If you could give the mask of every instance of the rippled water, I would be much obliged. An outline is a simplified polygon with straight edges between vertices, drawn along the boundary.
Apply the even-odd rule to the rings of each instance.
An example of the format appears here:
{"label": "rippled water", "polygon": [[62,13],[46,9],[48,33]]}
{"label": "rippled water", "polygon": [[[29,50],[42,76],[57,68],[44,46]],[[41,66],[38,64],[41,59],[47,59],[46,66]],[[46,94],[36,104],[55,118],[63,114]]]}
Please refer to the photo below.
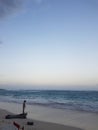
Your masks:
{"label": "rippled water", "polygon": [[65,109],[78,110],[85,111],[98,112],[98,91],[61,91],[49,90],[45,91],[45,90],[40,91],[30,90],[22,90],[18,91],[14,90],[0,90],[0,101],[9,102],[11,102],[22,103],[25,98],[27,100],[27,104],[43,105],[49,107],[53,107],[61,109]]}

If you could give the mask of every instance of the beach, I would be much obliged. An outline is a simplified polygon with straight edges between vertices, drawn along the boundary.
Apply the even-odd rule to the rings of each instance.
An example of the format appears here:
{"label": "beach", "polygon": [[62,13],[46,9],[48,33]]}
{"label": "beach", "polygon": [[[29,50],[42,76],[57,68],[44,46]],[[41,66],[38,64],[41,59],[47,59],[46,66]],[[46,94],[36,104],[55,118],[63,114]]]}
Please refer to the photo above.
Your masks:
{"label": "beach", "polygon": [[[74,130],[98,130],[98,114],[96,113],[92,113],[79,111],[63,110],[52,108],[44,107],[36,105],[27,105],[26,107],[26,111],[28,114],[27,119],[4,119],[6,114],[13,113],[17,114],[21,113],[22,109],[22,104],[15,103],[1,102],[0,103],[0,128],[1,126],[0,130],[3,127],[13,123],[14,120],[22,126],[24,126],[24,128],[29,130],[33,128],[33,129],[40,130]],[[29,121],[33,121],[34,123],[34,125],[32,126],[28,126],[27,123]]]}
{"label": "beach", "polygon": [[0,130],[98,130],[98,0],[0,0]]}
{"label": "beach", "polygon": [[[56,123],[52,123],[41,121],[36,120],[32,119],[5,119],[5,116],[9,114],[13,114],[12,113],[2,109],[0,109],[0,130],[5,130],[3,129],[7,130],[5,129],[9,130],[8,129],[10,130],[15,128],[15,125],[14,127],[13,122],[18,123],[16,124],[20,125],[20,130],[23,126],[24,128],[24,130],[66,130],[64,129],[69,130],[83,130],[79,128],[78,128],[65,125],[58,124]],[[27,125],[27,122],[32,122],[35,124],[31,125]]]}

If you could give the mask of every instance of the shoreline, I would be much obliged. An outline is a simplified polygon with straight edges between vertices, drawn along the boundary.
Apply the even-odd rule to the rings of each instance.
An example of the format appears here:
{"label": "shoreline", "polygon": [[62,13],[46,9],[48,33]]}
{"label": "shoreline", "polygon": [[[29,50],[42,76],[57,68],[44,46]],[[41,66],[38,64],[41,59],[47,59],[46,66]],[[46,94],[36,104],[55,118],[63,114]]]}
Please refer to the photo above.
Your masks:
{"label": "shoreline", "polygon": [[[98,114],[98,112],[94,111],[90,111],[86,110],[88,111],[84,110],[72,109],[64,108],[54,107],[46,105],[39,104],[35,103],[29,104],[30,103],[26,103],[26,106],[37,107],[45,108],[48,109],[46,108],[51,109],[55,109],[53,110],[57,109],[56,110],[68,111],[72,111],[76,112],[85,113]],[[22,109],[22,106],[23,102],[19,102],[7,101],[0,101],[0,103],[3,103],[8,104],[6,103],[12,104],[16,104],[21,106]]]}
{"label": "shoreline", "polygon": [[[61,110],[53,108],[42,107],[42,106],[27,105],[26,110],[26,111],[28,114],[27,118],[32,119],[36,121],[43,122],[54,123],[66,126],[70,126],[78,128],[81,128],[83,130],[98,130],[98,114],[94,113],[84,112],[75,111],[67,110]],[[6,108],[4,109],[10,112],[18,114],[22,112],[22,104],[12,103],[10,103],[0,102],[0,108],[2,109]]]}

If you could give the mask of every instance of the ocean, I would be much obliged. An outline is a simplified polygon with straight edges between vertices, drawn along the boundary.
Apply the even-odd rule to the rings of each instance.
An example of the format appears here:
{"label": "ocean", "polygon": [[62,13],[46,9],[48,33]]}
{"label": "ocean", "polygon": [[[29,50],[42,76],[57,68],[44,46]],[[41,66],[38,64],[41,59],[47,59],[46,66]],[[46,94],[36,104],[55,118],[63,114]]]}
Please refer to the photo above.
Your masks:
{"label": "ocean", "polygon": [[0,101],[3,102],[7,102],[22,103],[24,99],[25,100],[27,101],[27,104],[32,105],[39,105],[49,107],[60,109],[76,110],[80,111],[93,112],[98,112],[98,91],[73,91],[57,90],[8,90],[0,89]]}

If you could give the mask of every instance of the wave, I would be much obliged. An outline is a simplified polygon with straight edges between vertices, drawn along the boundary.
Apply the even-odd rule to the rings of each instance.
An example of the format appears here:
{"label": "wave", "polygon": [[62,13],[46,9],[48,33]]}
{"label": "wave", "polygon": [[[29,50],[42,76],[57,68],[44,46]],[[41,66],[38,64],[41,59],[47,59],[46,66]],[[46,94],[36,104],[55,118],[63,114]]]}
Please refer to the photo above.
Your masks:
{"label": "wave", "polygon": [[30,90],[26,91],[24,90],[18,91],[4,90],[0,90],[0,101],[7,102],[22,103],[25,98],[27,100],[27,104],[32,105],[39,105],[49,107],[61,109],[79,110],[80,111],[97,112],[98,112],[98,92],[94,91],[89,92],[85,91],[51,91],[36,91]]}

